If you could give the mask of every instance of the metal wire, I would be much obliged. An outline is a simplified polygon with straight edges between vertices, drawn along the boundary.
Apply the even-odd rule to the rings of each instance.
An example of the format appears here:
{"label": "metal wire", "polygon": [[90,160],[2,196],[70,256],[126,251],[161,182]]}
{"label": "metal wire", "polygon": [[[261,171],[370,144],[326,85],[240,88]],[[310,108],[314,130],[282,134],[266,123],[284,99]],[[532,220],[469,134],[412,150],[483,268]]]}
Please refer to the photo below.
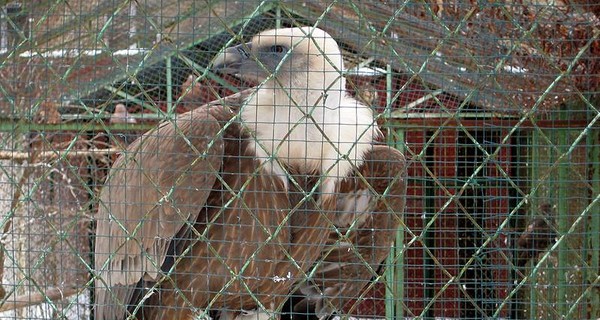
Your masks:
{"label": "metal wire", "polygon": [[[120,252],[94,252],[99,214],[115,207],[102,194],[119,170],[139,171],[147,194],[161,194],[160,201],[147,205],[172,208],[184,226],[168,259],[148,253],[148,263],[162,271],[158,280],[149,282],[136,303],[114,301],[132,312],[145,312],[157,293],[185,302],[171,309],[188,309],[196,317],[219,317],[220,299],[239,287],[250,295],[249,303],[269,312],[270,318],[299,319],[293,308],[302,295],[332,296],[330,282],[356,289],[322,301],[322,308],[340,318],[435,319],[596,319],[600,317],[600,145],[598,94],[600,80],[600,6],[593,0],[490,2],[456,1],[268,1],[43,0],[0,2],[0,163],[1,261],[0,319],[92,319],[97,298],[94,286],[111,284],[112,278],[96,269],[99,254],[107,255],[106,268]],[[186,112],[215,100],[212,106],[228,103],[235,114],[244,102],[230,95],[267,83],[271,78],[256,80],[212,71],[213,57],[267,29],[312,26],[325,30],[341,47],[345,69],[334,71],[345,77],[347,94],[369,107],[384,136],[380,140],[405,155],[407,178],[398,178],[380,193],[373,172],[359,165],[352,171],[354,187],[371,196],[367,210],[350,194],[342,194],[335,210],[368,211],[371,225],[358,218],[341,227],[326,208],[320,188],[327,178],[288,168],[284,158],[270,157],[242,183],[233,186],[219,167],[214,182],[226,196],[216,214],[205,221],[188,221],[189,203],[177,203],[176,190],[192,173],[174,171],[173,184],[165,187],[143,161],[144,142],[132,142],[150,129],[149,137],[172,125],[172,136],[160,137],[187,149],[171,159],[194,158],[189,168],[207,159],[209,152],[197,148],[197,138],[185,135]],[[219,288],[194,287],[216,294],[204,305],[193,305],[193,289],[177,287],[178,267],[189,262],[200,245],[207,245],[207,255],[226,266],[222,275],[232,277]],[[244,202],[254,180],[263,177],[263,170],[282,167],[292,205],[274,226],[261,219],[256,207],[269,201]],[[250,213],[250,217],[263,242],[247,244],[254,249],[232,268],[219,249],[232,243],[211,237],[210,228],[228,222],[231,229],[249,230],[226,219],[230,208]],[[316,261],[298,261],[292,243],[280,241],[294,227],[299,213],[320,215],[329,240],[321,246],[313,239],[320,254]],[[243,278],[265,260],[265,249],[280,253],[288,271],[267,278],[280,285],[293,279],[294,285],[285,294],[271,293],[281,305],[264,305],[270,293],[257,290],[253,281],[265,281],[265,277]],[[135,221],[113,220],[125,236],[135,240],[153,214],[152,208]],[[217,146],[243,119],[234,115],[207,141],[207,150]],[[323,120],[296,104],[303,113],[302,121],[290,124],[287,139],[296,139],[291,131]],[[397,180],[408,187],[401,206],[394,198]],[[353,277],[339,271],[337,282],[326,271],[343,266],[354,272]],[[283,62],[272,69],[276,85],[287,87],[275,74],[285,67]],[[328,137],[321,142],[339,151],[340,147]],[[340,163],[352,158],[349,152],[338,156]],[[262,142],[255,144],[267,153],[269,145]],[[120,156],[123,166],[110,170]],[[319,48],[328,65],[335,63]],[[383,234],[393,243],[378,243]],[[353,242],[359,234],[367,234],[361,242]],[[377,223],[389,218],[388,229]],[[295,58],[291,50],[282,60]],[[319,146],[306,143],[305,150]],[[321,99],[329,99],[325,89]],[[117,290],[108,294],[119,298]]]}

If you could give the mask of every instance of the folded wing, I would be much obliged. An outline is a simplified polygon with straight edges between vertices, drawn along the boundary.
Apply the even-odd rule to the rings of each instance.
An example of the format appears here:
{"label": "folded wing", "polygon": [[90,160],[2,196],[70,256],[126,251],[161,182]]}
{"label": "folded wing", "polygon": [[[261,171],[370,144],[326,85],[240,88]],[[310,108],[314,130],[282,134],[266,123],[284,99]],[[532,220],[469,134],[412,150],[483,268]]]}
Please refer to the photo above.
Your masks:
{"label": "folded wing", "polygon": [[310,317],[324,318],[334,313],[342,313],[348,302],[359,297],[363,290],[377,274],[378,267],[387,257],[395,237],[405,205],[406,195],[406,177],[405,159],[402,153],[390,147],[384,146],[376,146],[365,155],[364,162],[354,177],[341,182],[334,223],[337,229],[329,233],[328,242],[314,268],[312,280],[299,286],[299,290],[292,294],[294,319],[301,315]]}
{"label": "folded wing", "polygon": [[129,146],[128,150],[116,161],[101,194],[97,218],[95,257],[96,277],[96,319],[121,319],[128,308],[124,303],[130,301],[138,281],[156,279],[165,260],[167,250],[172,239],[179,231],[195,221],[211,190],[222,162],[223,142],[218,133],[221,127],[211,114],[202,108],[179,116],[175,120],[163,123],[155,129],[148,132]]}

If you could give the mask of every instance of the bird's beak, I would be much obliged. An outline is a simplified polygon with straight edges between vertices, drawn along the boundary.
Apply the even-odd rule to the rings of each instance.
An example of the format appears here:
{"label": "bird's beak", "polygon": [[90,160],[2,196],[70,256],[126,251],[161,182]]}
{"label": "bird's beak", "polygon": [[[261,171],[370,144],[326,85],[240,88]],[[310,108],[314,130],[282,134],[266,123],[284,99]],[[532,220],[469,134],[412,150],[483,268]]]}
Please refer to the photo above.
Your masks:
{"label": "bird's beak", "polygon": [[251,60],[250,52],[251,48],[251,43],[246,43],[225,49],[222,53],[215,57],[212,63],[212,70],[229,74],[239,74],[243,65],[249,60]]}

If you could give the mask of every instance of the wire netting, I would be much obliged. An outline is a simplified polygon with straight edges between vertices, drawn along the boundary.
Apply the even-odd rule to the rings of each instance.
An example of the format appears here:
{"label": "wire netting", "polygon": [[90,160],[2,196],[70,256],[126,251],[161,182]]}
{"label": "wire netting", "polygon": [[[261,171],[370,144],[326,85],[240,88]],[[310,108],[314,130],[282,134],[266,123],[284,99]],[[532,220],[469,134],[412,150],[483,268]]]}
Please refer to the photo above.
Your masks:
{"label": "wire netting", "polygon": [[[37,0],[33,1],[0,1],[0,248],[0,319],[317,319],[600,319],[600,99],[600,5],[593,0],[450,1],[446,0],[352,1]],[[217,56],[229,64],[219,69]]]}

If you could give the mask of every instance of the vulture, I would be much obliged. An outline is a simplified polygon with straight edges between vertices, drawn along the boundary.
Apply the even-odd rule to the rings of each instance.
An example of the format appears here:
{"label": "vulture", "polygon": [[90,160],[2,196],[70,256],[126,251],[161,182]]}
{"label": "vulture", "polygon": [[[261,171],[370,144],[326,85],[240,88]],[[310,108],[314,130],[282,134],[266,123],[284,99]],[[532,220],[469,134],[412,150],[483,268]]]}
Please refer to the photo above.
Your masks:
{"label": "vulture", "polygon": [[328,244],[332,231],[347,240],[350,246],[360,245],[360,230],[343,230],[344,223],[359,215],[361,222],[380,219],[367,214],[381,209],[386,219],[394,220],[385,214],[402,209],[404,158],[399,151],[374,143],[380,135],[369,108],[347,95],[340,49],[335,40],[324,31],[313,27],[267,30],[253,37],[251,42],[226,49],[214,59],[212,69],[258,83],[256,87],[193,109],[159,125],[135,140],[115,162],[100,195],[95,242],[95,319],[193,319],[205,317],[224,319],[256,319],[277,318],[276,313],[295,289],[303,284],[307,272],[323,258],[327,246],[336,247],[344,244]]}
{"label": "vulture", "polygon": [[[115,105],[114,111],[110,118],[109,123],[112,124],[136,124],[137,120],[129,113],[125,105],[121,103]],[[112,134],[114,138],[116,144],[120,146],[125,147],[131,143],[137,136],[135,133],[129,132],[113,131]]]}

